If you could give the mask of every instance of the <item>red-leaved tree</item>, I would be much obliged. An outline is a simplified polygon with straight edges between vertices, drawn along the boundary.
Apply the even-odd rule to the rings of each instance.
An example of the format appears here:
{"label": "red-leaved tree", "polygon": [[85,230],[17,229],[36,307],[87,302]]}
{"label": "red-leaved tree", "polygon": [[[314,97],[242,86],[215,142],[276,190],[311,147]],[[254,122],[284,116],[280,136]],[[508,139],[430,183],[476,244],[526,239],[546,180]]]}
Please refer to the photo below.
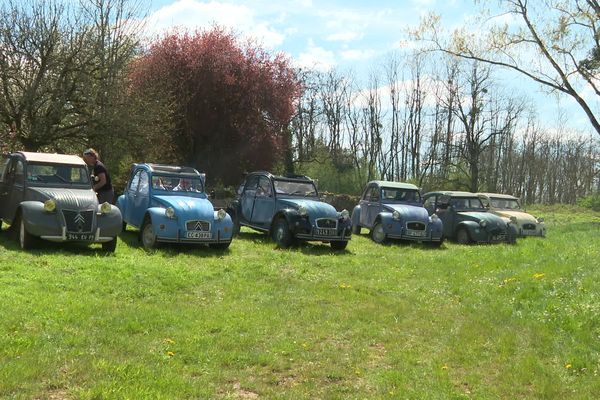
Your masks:
{"label": "red-leaved tree", "polygon": [[168,98],[159,99],[171,107],[174,131],[164,133],[171,137],[177,154],[174,162],[184,163],[206,172],[212,182],[219,181],[225,184],[239,183],[242,172],[258,169],[270,169],[276,161],[281,160],[288,145],[285,132],[294,111],[294,102],[299,95],[300,85],[287,57],[282,54],[271,55],[253,42],[241,42],[234,34],[219,27],[214,27],[210,30],[193,33],[170,33],[155,43],[133,64],[131,76],[132,93],[161,93]]}

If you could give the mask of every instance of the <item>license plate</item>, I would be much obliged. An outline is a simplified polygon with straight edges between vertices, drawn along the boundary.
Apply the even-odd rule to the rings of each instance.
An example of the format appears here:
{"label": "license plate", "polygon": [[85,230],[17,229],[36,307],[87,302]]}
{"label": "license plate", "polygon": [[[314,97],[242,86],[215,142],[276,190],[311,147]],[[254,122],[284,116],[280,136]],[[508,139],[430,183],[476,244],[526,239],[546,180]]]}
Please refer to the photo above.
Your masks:
{"label": "license plate", "polygon": [[95,235],[93,234],[88,233],[84,234],[80,233],[66,233],[66,239],[68,240],[81,241],[92,241],[95,239]]}
{"label": "license plate", "polygon": [[499,235],[493,235],[492,237],[492,241],[498,241],[503,240],[503,237]]}
{"label": "license plate", "polygon": [[316,230],[316,234],[322,236],[335,236],[337,235],[337,231],[336,229],[326,228],[317,228]]}
{"label": "license plate", "polygon": [[406,232],[408,236],[419,237],[425,237],[426,235],[426,231],[413,231],[409,230]]}
{"label": "license plate", "polygon": [[190,231],[189,231],[187,231],[186,234],[186,238],[193,239],[210,239],[213,237],[212,236],[211,232]]}

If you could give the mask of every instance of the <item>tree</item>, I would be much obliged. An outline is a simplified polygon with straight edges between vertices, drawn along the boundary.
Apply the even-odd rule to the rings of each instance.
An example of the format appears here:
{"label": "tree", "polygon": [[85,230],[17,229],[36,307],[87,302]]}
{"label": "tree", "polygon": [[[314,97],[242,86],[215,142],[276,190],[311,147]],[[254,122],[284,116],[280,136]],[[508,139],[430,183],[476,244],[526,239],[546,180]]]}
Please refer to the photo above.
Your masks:
{"label": "tree", "polygon": [[294,113],[294,102],[300,93],[300,86],[288,59],[282,54],[271,55],[251,41],[241,43],[233,33],[216,26],[209,30],[193,33],[170,33],[151,45],[147,52],[134,63],[131,77],[133,91],[150,90],[166,93],[173,102],[174,110],[174,132],[164,132],[173,142],[178,154],[177,161],[197,168],[225,184],[237,184],[243,171],[255,169],[270,169],[276,161],[281,161],[290,136],[286,130]]}
{"label": "tree", "polygon": [[133,16],[137,15],[137,2],[125,0],[97,0],[82,2],[78,8],[68,1],[53,0],[47,1],[27,0],[18,2],[7,0],[0,9],[0,121],[4,127],[0,132],[2,141],[30,151],[45,150],[69,151],[88,143],[92,132],[102,132],[106,138],[106,129],[115,118],[115,114],[128,114],[115,101],[127,65],[134,55],[137,44],[135,37],[139,25],[133,23]]}
{"label": "tree", "polygon": [[[460,57],[510,69],[540,84],[554,92],[565,94],[573,98],[585,113],[596,132],[600,135],[600,123],[598,119],[598,110],[594,110],[583,94],[587,90],[591,90],[596,96],[600,95],[598,72],[600,52],[600,3],[596,0],[548,0],[541,2],[529,2],[525,0],[500,0],[501,15],[515,16],[517,22],[510,25],[482,15],[483,19],[482,28],[488,35],[481,36],[476,33],[469,33],[465,28],[454,31],[452,35],[445,36],[440,26],[440,18],[435,15],[430,15],[422,21],[420,29],[414,33],[416,38],[432,43],[430,50],[436,50]],[[497,20],[506,21],[505,17]]]}

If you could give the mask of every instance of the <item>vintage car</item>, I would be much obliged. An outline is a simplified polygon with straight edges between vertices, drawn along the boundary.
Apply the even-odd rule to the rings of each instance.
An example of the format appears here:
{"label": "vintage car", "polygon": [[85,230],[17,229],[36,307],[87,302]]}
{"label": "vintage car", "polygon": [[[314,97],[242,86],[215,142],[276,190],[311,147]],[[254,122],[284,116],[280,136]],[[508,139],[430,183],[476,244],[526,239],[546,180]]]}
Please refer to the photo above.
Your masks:
{"label": "vintage car", "polygon": [[108,203],[99,204],[96,195],[93,190],[89,172],[83,160],[79,156],[25,152],[17,152],[4,156],[0,166],[0,228],[3,221],[11,225],[11,230],[16,233],[21,248],[26,249],[33,247],[38,238],[55,242],[72,242],[101,243],[103,250],[112,252],[116,249],[117,237],[122,227],[121,213],[116,207]]}
{"label": "vintage car", "polygon": [[497,243],[502,242],[515,243],[517,232],[515,225],[511,221],[507,222],[500,217],[489,212],[475,193],[452,191],[427,192],[423,197],[424,205],[430,215],[437,214],[443,223],[444,237],[456,240],[459,244],[478,243]]}
{"label": "vintage car", "polygon": [[362,227],[370,229],[371,239],[378,243],[382,243],[388,239],[398,239],[412,241],[417,241],[439,246],[443,243],[443,232],[442,223],[436,214],[430,216],[422,204],[419,189],[413,184],[384,181],[372,181],[367,184],[359,203],[352,212],[352,233],[359,234]]}
{"label": "vintage car", "polygon": [[534,236],[546,237],[546,230],[543,218],[537,218],[527,213],[521,206],[518,198],[510,195],[493,193],[477,193],[484,205],[493,213],[501,217],[507,221],[511,221],[517,228],[517,233],[519,237]]}
{"label": "vintage car", "polygon": [[142,163],[133,165],[123,194],[117,198],[117,205],[123,216],[123,227],[126,228],[126,224],[139,229],[141,241],[145,249],[152,249],[160,242],[198,244],[207,244],[213,249],[227,249],[232,241],[233,231],[233,222],[224,209],[215,210],[204,189],[204,175],[193,168],[187,167]]}
{"label": "vintage car", "polygon": [[248,174],[238,191],[238,197],[232,202],[229,211],[237,227],[245,226],[270,234],[278,246],[282,248],[288,247],[296,240],[329,242],[333,249],[339,250],[345,249],[351,237],[351,222],[348,210],[338,211],[331,205],[321,201],[314,181],[307,177],[295,175],[285,176],[275,176],[268,172],[260,171]]}

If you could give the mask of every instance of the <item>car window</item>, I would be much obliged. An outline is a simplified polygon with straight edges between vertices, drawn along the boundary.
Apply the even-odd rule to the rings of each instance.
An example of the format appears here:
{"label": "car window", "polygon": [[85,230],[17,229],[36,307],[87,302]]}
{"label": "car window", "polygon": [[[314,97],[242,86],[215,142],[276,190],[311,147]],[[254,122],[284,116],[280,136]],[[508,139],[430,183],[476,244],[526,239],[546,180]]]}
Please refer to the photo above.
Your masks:
{"label": "car window", "polygon": [[14,168],[14,173],[15,183],[18,183],[23,184],[24,182],[24,166],[23,161],[19,159],[19,161],[18,159]]}
{"label": "car window", "polygon": [[480,209],[485,209],[482,203],[478,197],[453,197],[450,201],[450,205],[459,210]]}
{"label": "car window", "polygon": [[69,187],[73,184],[89,184],[89,178],[87,170],[84,166],[73,165],[55,164],[30,163],[29,162],[27,170],[27,182],[34,185],[47,185]]}
{"label": "car window", "polygon": [[10,159],[9,157],[4,157],[0,162],[0,182],[3,182],[5,179],[5,175],[9,174],[8,173],[8,166]]}
{"label": "car window", "polygon": [[432,195],[432,196],[429,197],[425,199],[423,206],[429,210],[434,210],[435,208],[435,201],[436,197]]}
{"label": "car window", "polygon": [[133,191],[136,191],[139,183],[140,177],[142,170],[138,170],[140,171],[136,172],[131,180],[130,184],[129,189]]}
{"label": "car window", "polygon": [[258,176],[250,176],[246,182],[245,189],[247,191],[252,191],[256,190],[258,186],[259,178]]}
{"label": "car window", "polygon": [[139,182],[138,192],[141,194],[146,194],[146,196],[149,192],[149,178],[147,172],[142,170],[140,175]]}
{"label": "car window", "polygon": [[381,191],[383,200],[391,201],[406,202],[420,202],[420,195],[418,191],[411,189],[407,189],[393,188],[383,187]]}
{"label": "car window", "polygon": [[371,191],[370,201],[372,202],[376,202],[380,200],[380,189],[377,187],[373,187]]}
{"label": "car window", "polygon": [[258,184],[257,193],[257,195],[260,195],[270,197],[272,196],[272,188],[271,183],[269,179],[265,177],[260,177]]}
{"label": "car window", "polygon": [[314,184],[312,181],[305,181],[281,180],[277,179],[272,181],[275,188],[275,192],[279,195],[301,196],[310,197],[317,197],[318,193]]}

